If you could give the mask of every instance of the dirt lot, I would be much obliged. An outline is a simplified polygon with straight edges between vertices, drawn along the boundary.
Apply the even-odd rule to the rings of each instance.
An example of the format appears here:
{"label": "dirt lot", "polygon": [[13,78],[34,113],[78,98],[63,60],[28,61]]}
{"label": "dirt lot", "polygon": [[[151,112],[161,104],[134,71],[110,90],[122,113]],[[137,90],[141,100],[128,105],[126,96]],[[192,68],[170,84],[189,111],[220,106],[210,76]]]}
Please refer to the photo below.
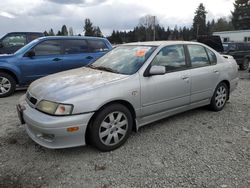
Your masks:
{"label": "dirt lot", "polygon": [[26,92],[20,91],[8,98],[0,99],[0,187],[85,187],[89,188],[94,187],[102,188],[119,187],[212,187],[230,188],[239,187],[245,188],[250,186],[250,80],[247,72],[241,72],[240,77],[245,78],[240,80],[238,88],[232,95],[224,110],[218,113],[209,111],[205,108],[200,108],[165,119],[140,129],[138,133],[133,133],[124,146],[112,152],[102,153],[89,146],[68,149],[52,150],[41,147],[33,142],[27,135],[18,120],[15,109],[18,98]]}

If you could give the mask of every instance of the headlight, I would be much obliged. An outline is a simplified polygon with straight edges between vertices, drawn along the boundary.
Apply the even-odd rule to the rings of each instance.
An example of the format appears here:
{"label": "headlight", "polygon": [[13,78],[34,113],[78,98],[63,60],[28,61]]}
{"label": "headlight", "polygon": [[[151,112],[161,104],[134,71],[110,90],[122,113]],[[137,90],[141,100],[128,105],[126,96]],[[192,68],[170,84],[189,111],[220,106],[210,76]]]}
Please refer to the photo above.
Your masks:
{"label": "headlight", "polygon": [[45,100],[43,100],[39,102],[37,106],[37,109],[48,114],[55,115],[70,115],[72,113],[73,109],[73,105],[69,104],[62,104],[49,101]]}

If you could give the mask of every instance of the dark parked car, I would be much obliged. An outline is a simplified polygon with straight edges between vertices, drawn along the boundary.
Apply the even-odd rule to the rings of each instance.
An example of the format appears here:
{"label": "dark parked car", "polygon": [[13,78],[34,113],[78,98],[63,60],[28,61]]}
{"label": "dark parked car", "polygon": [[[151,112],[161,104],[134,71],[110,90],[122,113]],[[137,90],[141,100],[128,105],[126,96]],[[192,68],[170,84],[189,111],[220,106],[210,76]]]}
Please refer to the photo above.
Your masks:
{"label": "dark parked car", "polygon": [[11,95],[15,91],[16,85],[25,86],[37,79],[47,75],[62,71],[80,67],[84,66],[97,59],[109,51],[112,47],[108,40],[103,38],[91,37],[43,37],[34,40],[22,48],[18,50],[15,54],[5,55],[0,56],[0,98],[5,97]]}
{"label": "dark parked car", "polygon": [[250,43],[242,42],[230,42],[222,43],[220,37],[218,36],[201,36],[196,40],[199,42],[207,45],[214,49],[222,54],[230,55],[233,56],[239,66],[240,69],[243,70],[247,70],[249,66],[250,58]]}
{"label": "dark parked car", "polygon": [[223,43],[224,50],[224,54],[230,55],[234,57],[241,70],[247,70],[249,68],[250,56],[250,43],[244,42],[226,42],[228,43]]}
{"label": "dark parked car", "polygon": [[12,54],[14,53],[21,48],[33,40],[37,38],[45,36],[43,35],[45,34],[38,32],[12,32],[7,34],[0,39],[0,54]]}

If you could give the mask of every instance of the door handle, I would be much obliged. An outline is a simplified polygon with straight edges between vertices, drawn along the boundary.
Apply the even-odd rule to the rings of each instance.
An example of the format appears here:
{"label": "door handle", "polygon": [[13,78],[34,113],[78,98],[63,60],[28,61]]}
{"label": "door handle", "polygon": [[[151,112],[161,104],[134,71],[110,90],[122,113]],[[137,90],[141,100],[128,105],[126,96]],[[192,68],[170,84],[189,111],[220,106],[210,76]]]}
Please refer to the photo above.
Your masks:
{"label": "door handle", "polygon": [[94,58],[91,56],[88,56],[85,58],[90,60]]}
{"label": "door handle", "polygon": [[58,58],[54,58],[52,61],[58,62],[56,61],[61,61],[63,59]]}
{"label": "door handle", "polygon": [[217,70],[212,71],[217,74],[218,73],[220,72]]}

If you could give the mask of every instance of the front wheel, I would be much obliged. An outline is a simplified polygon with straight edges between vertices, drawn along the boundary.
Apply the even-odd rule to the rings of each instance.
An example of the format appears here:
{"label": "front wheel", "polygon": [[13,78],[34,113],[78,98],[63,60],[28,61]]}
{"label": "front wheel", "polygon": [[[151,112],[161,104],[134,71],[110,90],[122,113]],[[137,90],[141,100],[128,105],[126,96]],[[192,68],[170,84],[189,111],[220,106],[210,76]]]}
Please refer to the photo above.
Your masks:
{"label": "front wheel", "polygon": [[225,105],[227,100],[228,100],[229,92],[228,86],[224,83],[223,82],[221,83],[216,87],[215,91],[211,100],[210,107],[213,111],[219,111],[223,109]]}
{"label": "front wheel", "polygon": [[16,82],[14,78],[8,74],[3,72],[0,72],[0,98],[9,96],[14,93],[16,86]]}
{"label": "front wheel", "polygon": [[245,59],[243,63],[240,65],[240,69],[243,70],[247,70],[249,67],[249,60],[247,59]]}
{"label": "front wheel", "polygon": [[113,104],[106,107],[99,112],[97,114],[89,128],[91,142],[96,148],[102,151],[110,151],[115,149],[123,145],[131,133],[133,121],[132,116],[129,110],[124,106],[120,104]]}

